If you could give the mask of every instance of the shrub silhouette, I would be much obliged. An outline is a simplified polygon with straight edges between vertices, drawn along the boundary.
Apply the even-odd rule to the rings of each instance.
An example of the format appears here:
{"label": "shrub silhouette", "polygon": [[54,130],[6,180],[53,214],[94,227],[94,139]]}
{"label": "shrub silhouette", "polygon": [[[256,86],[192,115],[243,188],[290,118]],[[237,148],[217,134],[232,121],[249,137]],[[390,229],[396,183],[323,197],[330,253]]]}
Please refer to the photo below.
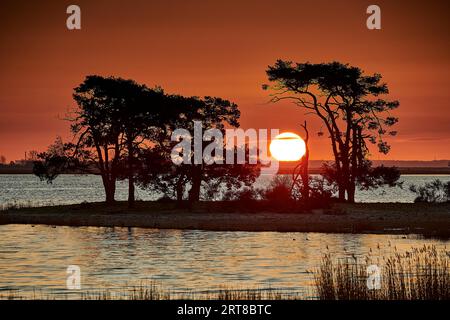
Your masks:
{"label": "shrub silhouette", "polygon": [[431,182],[427,183],[423,186],[410,185],[410,191],[418,195],[417,196],[414,201],[415,203],[422,202],[431,203],[446,202],[450,202],[450,181],[445,183],[438,179]]}

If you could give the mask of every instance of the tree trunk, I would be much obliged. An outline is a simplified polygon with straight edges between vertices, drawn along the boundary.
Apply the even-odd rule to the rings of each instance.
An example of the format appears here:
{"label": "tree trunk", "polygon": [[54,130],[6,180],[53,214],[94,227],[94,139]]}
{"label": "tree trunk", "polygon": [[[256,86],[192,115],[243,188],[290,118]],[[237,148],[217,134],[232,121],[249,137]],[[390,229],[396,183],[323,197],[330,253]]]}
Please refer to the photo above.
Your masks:
{"label": "tree trunk", "polygon": [[114,190],[108,189],[106,191],[106,203],[109,204],[114,204],[115,202],[115,194]]}
{"label": "tree trunk", "polygon": [[135,203],[135,190],[134,181],[133,160],[133,148],[132,141],[129,141],[128,144],[128,196],[128,206],[129,208],[133,208]]}
{"label": "tree trunk", "polygon": [[345,202],[345,191],[346,191],[344,186],[342,184],[342,180],[339,184],[338,189],[338,196],[339,202]]}
{"label": "tree trunk", "polygon": [[358,131],[358,130],[357,126],[353,126],[352,129],[352,142],[351,165],[351,170],[350,168],[351,174],[347,190],[348,196],[348,202],[352,203],[356,202],[355,201],[356,181],[358,173],[358,163],[357,159],[359,150]]}
{"label": "tree trunk", "polygon": [[337,178],[338,190],[338,194],[339,202],[345,202],[346,200],[346,192],[347,182],[345,171],[342,167],[336,174]]}
{"label": "tree trunk", "polygon": [[192,202],[196,202],[200,200],[200,192],[202,179],[201,178],[201,170],[198,166],[194,166],[192,174],[192,178],[191,182],[192,184],[191,188],[189,192],[189,202],[194,203]]}
{"label": "tree trunk", "polygon": [[179,207],[182,204],[184,192],[183,179],[181,178],[179,178],[178,182],[177,180],[176,191],[177,203]]}
{"label": "tree trunk", "polygon": [[349,185],[348,189],[347,190],[347,201],[350,203],[355,203],[355,194],[356,188],[354,183],[353,185]]}
{"label": "tree trunk", "polygon": [[133,174],[130,174],[128,180],[129,178],[129,184],[128,205],[129,208],[133,208],[134,207],[135,199],[135,192],[134,179]]}
{"label": "tree trunk", "polygon": [[351,177],[350,166],[349,155],[349,151],[345,146],[342,151],[342,157],[341,155],[342,163],[342,169],[341,174],[342,180],[341,182],[344,189],[344,198],[345,196],[345,191],[348,191],[350,185]]}
{"label": "tree trunk", "polygon": [[102,177],[106,198],[106,202],[109,206],[109,204],[113,204],[115,201],[115,180],[112,181],[110,180],[106,177]]}
{"label": "tree trunk", "polygon": [[341,163],[341,159],[339,155],[340,154],[334,154],[335,160],[335,169],[336,171],[335,176],[336,182],[338,189],[338,201],[341,202],[345,202],[346,197],[345,196],[346,189],[345,186],[345,180],[343,176],[343,168],[342,170],[343,165]]}
{"label": "tree trunk", "polygon": [[201,181],[198,179],[196,179],[192,181],[192,186],[189,193],[189,198],[190,202],[196,202],[200,200],[200,193]]}
{"label": "tree trunk", "polygon": [[309,199],[309,195],[310,191],[309,183],[308,164],[308,157],[305,155],[304,159],[301,161],[303,162],[302,167],[302,173],[301,175],[303,188],[302,191],[302,197],[306,203]]}
{"label": "tree trunk", "polygon": [[301,126],[305,129],[305,143],[306,147],[305,154],[302,159],[301,169],[302,189],[302,198],[306,203],[309,199],[310,188],[309,185],[309,175],[308,168],[310,151],[309,150],[309,133],[307,129],[307,124],[305,120],[305,124]]}

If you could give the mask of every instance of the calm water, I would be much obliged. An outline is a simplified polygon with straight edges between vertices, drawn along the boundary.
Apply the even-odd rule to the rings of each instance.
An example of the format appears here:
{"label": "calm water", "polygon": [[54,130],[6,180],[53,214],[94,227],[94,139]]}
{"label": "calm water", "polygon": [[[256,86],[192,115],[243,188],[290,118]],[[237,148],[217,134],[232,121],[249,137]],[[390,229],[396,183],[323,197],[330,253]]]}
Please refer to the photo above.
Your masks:
{"label": "calm water", "polygon": [[402,251],[425,244],[434,244],[439,247],[449,246],[450,242],[425,239],[412,236],[301,233],[252,232],[224,232],[190,231],[113,228],[83,228],[9,225],[0,227],[0,290],[20,290],[22,294],[31,294],[35,288],[50,293],[77,297],[77,293],[71,293],[65,289],[66,281],[66,269],[68,265],[78,265],[81,269],[82,290],[94,291],[107,288],[113,292],[123,291],[127,287],[153,280],[174,292],[201,291],[207,289],[218,289],[224,285],[234,287],[266,287],[293,290],[309,298],[314,294],[312,285],[313,275],[308,272],[316,269],[323,254],[328,251],[337,257],[362,256],[368,253],[370,248],[374,249],[374,260],[395,250]]}
{"label": "calm water", "polygon": [[[224,285],[234,287],[268,287],[297,291],[309,298],[313,293],[311,271],[317,268],[323,254],[329,252],[338,257],[363,256],[373,249],[375,262],[378,257],[394,252],[395,248],[401,251],[431,243],[439,247],[449,246],[450,242],[426,239],[415,236],[260,232],[226,232],[159,230],[132,228],[83,228],[16,225],[0,226],[0,291],[20,290],[22,294],[32,294],[35,288],[47,293],[79,297],[79,293],[71,293],[66,290],[66,271],[68,264],[81,266],[82,280],[82,290],[108,289],[117,292],[149,280],[154,280],[165,288],[177,292],[211,290],[217,289]],[[58,178],[51,186],[30,175],[0,175],[0,205],[15,202],[32,205],[75,203],[86,201],[103,201],[103,194],[100,178],[96,176],[79,176],[65,175]],[[410,183],[421,184],[432,180],[438,176],[411,176],[402,177],[405,182],[405,189],[390,189],[358,193],[358,201],[374,202],[381,201],[411,202],[415,197],[407,190]],[[118,199],[125,200],[127,191],[125,183],[118,183]],[[138,190],[138,198],[143,199],[154,199],[158,195],[150,195],[142,190]],[[267,184],[269,180],[266,176],[258,182],[260,186]],[[438,177],[446,181],[450,180],[448,175]]]}
{"label": "calm water", "polygon": [[[89,202],[98,201],[104,201],[104,193],[100,176],[90,175],[63,175],[59,177],[51,184],[43,183],[36,177],[32,175],[0,175],[0,206],[12,203],[19,203],[32,206],[42,205],[65,204],[79,203],[85,201]],[[358,191],[356,197],[356,201],[361,202],[413,202],[415,195],[409,191],[409,185],[414,184],[420,185],[438,178],[444,181],[450,181],[450,175],[404,175],[400,180],[405,182],[403,189],[399,188],[381,188],[375,191]],[[127,182],[120,181],[117,185],[116,199],[121,200],[127,200]],[[150,194],[147,191],[138,189],[136,192],[138,199],[147,200],[154,200],[162,196],[157,194]],[[255,186],[262,187],[268,184],[271,180],[271,176],[261,176]]]}

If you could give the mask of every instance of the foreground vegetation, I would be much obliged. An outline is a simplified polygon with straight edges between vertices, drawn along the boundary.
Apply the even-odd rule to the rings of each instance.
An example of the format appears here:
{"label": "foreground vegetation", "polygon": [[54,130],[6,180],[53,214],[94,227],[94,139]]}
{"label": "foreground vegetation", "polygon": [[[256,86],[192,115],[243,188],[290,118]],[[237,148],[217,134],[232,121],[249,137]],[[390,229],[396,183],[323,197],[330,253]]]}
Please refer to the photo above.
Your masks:
{"label": "foreground vegetation", "polygon": [[0,300],[24,300],[28,299],[39,300],[73,299],[88,300],[201,300],[295,300],[299,300],[303,296],[299,293],[290,291],[267,288],[230,288],[224,287],[217,290],[209,290],[198,292],[189,291],[187,292],[172,292],[153,282],[132,287],[128,290],[118,292],[109,290],[91,291],[86,291],[81,293],[63,294],[55,294],[36,291],[29,295],[25,295],[18,291],[10,291],[0,295]]}
{"label": "foreground vegetation", "polygon": [[431,203],[446,202],[450,202],[450,181],[445,182],[438,179],[436,179],[422,186],[411,185],[409,190],[417,195],[414,202],[426,202]]}
{"label": "foreground vegetation", "polygon": [[380,286],[379,290],[370,289],[367,282],[368,276],[367,268],[374,263],[373,259],[369,256],[362,260],[356,258],[334,261],[329,254],[325,255],[319,270],[315,276],[315,283],[319,299],[326,300],[443,300],[450,300],[450,252],[445,250],[438,251],[434,246],[425,246],[421,248],[415,248],[405,253],[396,253],[375,263],[380,269]]}

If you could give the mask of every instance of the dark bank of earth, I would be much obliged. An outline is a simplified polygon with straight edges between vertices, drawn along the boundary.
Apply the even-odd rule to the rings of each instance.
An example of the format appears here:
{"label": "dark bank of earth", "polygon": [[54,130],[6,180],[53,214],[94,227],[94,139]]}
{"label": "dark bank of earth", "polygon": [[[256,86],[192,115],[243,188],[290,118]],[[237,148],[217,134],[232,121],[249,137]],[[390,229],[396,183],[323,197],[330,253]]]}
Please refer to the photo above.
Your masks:
{"label": "dark bank of earth", "polygon": [[103,203],[88,203],[72,205],[32,208],[23,208],[11,209],[0,212],[0,224],[35,224],[73,226],[117,227],[134,227],[168,229],[191,229],[221,231],[260,231],[350,233],[406,234],[411,233],[431,236],[450,237],[450,204],[402,203],[376,203],[336,204],[329,209],[317,209],[310,212],[293,212],[285,213],[274,210],[249,210],[236,203],[230,202],[200,202],[191,209],[178,209],[173,203],[155,202],[137,202],[135,209],[128,209],[126,202],[119,202],[110,208]]}

